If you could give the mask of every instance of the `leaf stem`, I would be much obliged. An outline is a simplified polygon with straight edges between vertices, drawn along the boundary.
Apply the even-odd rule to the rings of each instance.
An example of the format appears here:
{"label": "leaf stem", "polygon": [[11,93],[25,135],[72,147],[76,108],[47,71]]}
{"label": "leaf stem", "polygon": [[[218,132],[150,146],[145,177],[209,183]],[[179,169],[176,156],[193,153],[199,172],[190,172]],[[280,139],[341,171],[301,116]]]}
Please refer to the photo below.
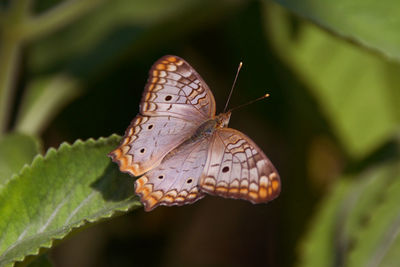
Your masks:
{"label": "leaf stem", "polygon": [[46,35],[62,27],[77,18],[81,16],[98,5],[105,0],[74,0],[66,1],[41,15],[35,17],[31,17],[30,10],[32,0],[14,0],[9,8],[1,13],[5,16],[1,16],[0,25],[0,136],[6,132],[9,121],[11,108],[13,102],[16,74],[22,46],[25,42],[34,40],[41,36]]}
{"label": "leaf stem", "polygon": [[25,30],[23,34],[27,40],[32,40],[55,31],[70,23],[72,21],[78,18],[97,6],[105,0],[71,0],[62,3],[41,15],[36,16],[29,19],[26,24]]}
{"label": "leaf stem", "polygon": [[4,16],[1,22],[0,29],[0,136],[5,133],[10,116],[9,114],[13,100],[14,94],[13,90],[15,85],[16,72],[21,51],[22,42],[20,26],[29,14],[29,8],[31,4],[31,0],[15,0],[11,5],[8,10],[3,12]]}

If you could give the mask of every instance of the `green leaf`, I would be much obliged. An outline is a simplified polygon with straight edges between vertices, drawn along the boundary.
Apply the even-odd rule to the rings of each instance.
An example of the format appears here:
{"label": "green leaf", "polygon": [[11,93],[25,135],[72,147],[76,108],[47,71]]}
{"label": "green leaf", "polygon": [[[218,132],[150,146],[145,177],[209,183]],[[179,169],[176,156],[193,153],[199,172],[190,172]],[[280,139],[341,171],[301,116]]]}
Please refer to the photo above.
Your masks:
{"label": "green leaf", "polygon": [[[320,203],[318,211],[309,228],[309,231],[304,239],[300,244],[300,260],[298,266],[327,266],[325,267],[334,266],[334,256],[335,247],[334,240],[335,238],[334,233],[337,222],[336,218],[339,211],[340,204],[342,200],[348,193],[351,187],[351,180],[344,178],[339,180],[330,193],[325,199],[325,200]],[[326,264],[328,263],[333,263],[330,265]]]}
{"label": "green leaf", "polygon": [[13,176],[11,175],[18,173],[25,164],[30,164],[35,156],[39,153],[39,144],[38,140],[33,137],[17,133],[13,133],[5,136],[0,139],[0,188]]}
{"label": "green leaf", "polygon": [[[240,2],[201,0],[182,1],[178,0],[164,1],[158,0],[150,2],[146,0],[133,1],[127,0],[103,1],[96,0],[89,3],[91,1],[73,1],[57,6],[48,17],[44,16],[34,19],[39,25],[34,23],[26,25],[26,32],[30,32],[30,27],[39,27],[41,31],[49,27],[58,20],[55,14],[59,12],[70,19],[72,11],[67,9],[83,8],[78,14],[88,13],[51,35],[46,36],[31,45],[29,56],[27,60],[29,72],[35,75],[35,79],[29,80],[17,119],[16,130],[30,134],[40,134],[57,114],[68,104],[77,97],[85,93],[86,85],[105,73],[111,71],[115,65],[137,53],[157,47],[186,32],[190,32],[196,27],[202,27],[214,19],[220,19],[224,17],[219,13],[225,13],[233,7],[238,6]],[[97,6],[89,11],[87,7],[92,5]]]}
{"label": "green leaf", "polygon": [[101,138],[96,141],[91,139],[84,142],[78,140],[72,145],[63,143],[58,150],[50,149],[45,156],[36,157],[31,166],[25,168],[18,176],[11,180],[0,192],[0,266],[14,262],[23,260],[25,256],[37,254],[40,247],[51,248],[54,239],[61,239],[74,228],[81,227],[87,222],[92,223],[112,216],[118,211],[127,211],[128,209],[140,207],[140,203],[134,195],[133,184],[133,179],[127,175],[120,172],[117,165],[111,162],[106,153],[118,146],[119,136],[112,136],[108,138]]}
{"label": "green leaf", "polygon": [[348,261],[348,266],[396,266],[400,261],[399,247],[400,243],[400,165],[394,165],[391,169],[387,169],[385,176],[381,175],[380,180],[386,182],[383,190],[381,190],[382,194],[379,205],[373,206],[369,206],[369,215],[364,227],[354,228],[354,248],[350,253]]}
{"label": "green leaf", "polygon": [[400,61],[400,37],[399,33],[400,23],[400,2],[396,0],[370,1],[358,0],[341,0],[331,1],[309,0],[298,1],[294,0],[274,0],[277,2],[306,18],[310,19],[318,24],[323,26],[337,33],[346,38],[349,38],[367,47],[378,50],[389,57]]}
{"label": "green leaf", "polygon": [[15,127],[16,131],[32,135],[38,135],[45,129],[48,124],[58,113],[64,106],[68,104],[80,94],[82,93],[77,80],[66,74],[60,74],[52,76],[39,78],[30,82],[28,87],[25,92],[18,115]]}
{"label": "green leaf", "polygon": [[398,106],[400,99],[400,92],[395,88],[400,82],[400,65],[386,60],[346,41],[338,38],[305,21],[297,21],[297,31],[293,32],[290,16],[281,8],[275,5],[270,5],[267,10],[268,14],[267,26],[271,41],[280,57],[291,67],[310,90],[319,104],[320,108],[332,125],[333,129],[349,155],[356,159],[364,157],[392,138],[397,130],[400,119],[400,110]]}
{"label": "green leaf", "polygon": [[400,162],[394,162],[380,165],[368,170],[356,177],[349,176],[339,179],[334,189],[327,197],[320,207],[307,236],[302,245],[300,266],[382,266],[381,262],[399,262],[400,255],[394,252],[400,242],[400,208],[398,204],[400,200]]}
{"label": "green leaf", "polygon": [[167,1],[159,0],[139,0],[135,1],[127,0],[115,0],[113,1],[105,1],[82,18],[77,20],[58,32],[34,44],[28,62],[29,68],[33,73],[54,71],[60,67],[67,67],[70,72],[85,79],[89,75],[97,74],[105,68],[109,71],[110,65],[125,59],[133,53],[142,53],[178,37],[183,33],[191,32],[197,27],[203,27],[213,21],[223,18],[231,9],[240,5],[242,1],[233,1],[193,0],[186,1],[174,0]]}

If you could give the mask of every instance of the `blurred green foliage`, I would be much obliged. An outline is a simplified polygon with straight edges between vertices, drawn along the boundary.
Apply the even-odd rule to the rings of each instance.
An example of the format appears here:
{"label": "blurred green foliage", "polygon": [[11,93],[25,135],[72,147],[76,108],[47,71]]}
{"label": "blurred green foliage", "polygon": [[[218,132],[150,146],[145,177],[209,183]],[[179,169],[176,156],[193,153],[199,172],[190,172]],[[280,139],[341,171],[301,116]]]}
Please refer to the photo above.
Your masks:
{"label": "blurred green foliage", "polygon": [[[399,129],[400,121],[400,47],[400,3],[394,0],[374,1],[349,0],[329,1],[299,1],[191,0],[187,1],[135,0],[1,0],[0,9],[0,265],[18,265],[95,266],[129,266],[133,265],[184,266],[397,266],[400,261],[399,247],[400,213],[399,207],[400,185]],[[237,105],[269,92],[271,96],[267,100],[234,112],[230,125],[246,133],[265,151],[280,172],[282,183],[282,196],[267,205],[254,205],[245,202],[208,197],[192,205],[172,208],[161,207],[148,214],[140,210],[132,189],[133,179],[124,174],[105,156],[120,140],[113,133],[122,134],[136,114],[149,69],[155,60],[166,54],[175,54],[187,60],[202,76],[213,91],[220,111],[223,107],[239,61],[244,63],[231,103]],[[50,147],[45,156],[39,155]]]}

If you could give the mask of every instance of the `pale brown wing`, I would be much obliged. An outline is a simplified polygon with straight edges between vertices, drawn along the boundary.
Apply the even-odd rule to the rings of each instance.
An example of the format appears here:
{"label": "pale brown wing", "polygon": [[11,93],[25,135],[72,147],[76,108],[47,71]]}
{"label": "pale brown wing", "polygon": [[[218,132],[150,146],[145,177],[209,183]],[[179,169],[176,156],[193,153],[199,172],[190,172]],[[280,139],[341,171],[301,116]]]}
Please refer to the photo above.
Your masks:
{"label": "pale brown wing", "polygon": [[200,181],[200,185],[201,191],[228,198],[233,198],[244,199],[256,203],[260,203],[267,202],[275,198],[279,195],[281,187],[280,177],[277,171],[270,161],[259,147],[244,134],[234,129],[228,128],[223,128],[215,131],[208,153],[208,157],[204,172]]}
{"label": "pale brown wing", "polygon": [[197,128],[197,125],[189,121],[169,116],[147,116],[137,115],[128,128],[122,141],[119,147],[118,147],[109,154],[112,158],[114,162],[118,163],[121,171],[126,172],[134,176],[138,176],[157,166],[165,156],[169,152],[191,136]]}
{"label": "pale brown wing", "polygon": [[120,146],[109,154],[114,162],[118,163],[121,171],[138,176],[157,166],[170,151],[194,134],[199,125],[215,115],[215,101],[211,91],[196,71],[184,60],[175,56],[164,56],[155,63],[150,70],[148,82],[145,88],[140,106],[140,114],[136,116],[127,130]]}
{"label": "pale brown wing", "polygon": [[156,116],[172,116],[200,123],[215,116],[215,101],[212,92],[204,81],[196,71],[184,60],[176,56],[164,56],[155,63],[150,70],[148,82],[143,94],[140,111],[143,115]]}
{"label": "pale brown wing", "polygon": [[202,198],[205,195],[199,189],[199,180],[203,172],[207,157],[208,149],[211,137],[207,137],[194,141],[188,140],[168,154],[159,165],[135,181],[135,193],[140,196],[141,201],[144,205],[146,211],[150,211],[159,205],[163,205],[167,206],[188,204]]}

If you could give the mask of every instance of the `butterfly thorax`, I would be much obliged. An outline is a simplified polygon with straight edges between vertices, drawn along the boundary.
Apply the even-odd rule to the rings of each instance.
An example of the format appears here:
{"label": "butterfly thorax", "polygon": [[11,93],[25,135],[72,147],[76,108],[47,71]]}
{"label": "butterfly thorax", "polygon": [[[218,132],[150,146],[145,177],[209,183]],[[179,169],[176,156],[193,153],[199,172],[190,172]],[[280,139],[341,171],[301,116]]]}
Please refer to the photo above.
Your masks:
{"label": "butterfly thorax", "polygon": [[216,116],[214,120],[217,122],[217,128],[223,128],[228,126],[231,115],[231,111],[227,111],[229,112],[218,114],[220,115]]}
{"label": "butterfly thorax", "polygon": [[230,111],[226,113],[222,113],[212,119],[210,119],[201,124],[190,139],[193,141],[195,141],[200,138],[205,138],[203,137],[208,136],[212,135],[215,130],[219,128],[223,128],[228,126],[229,120],[231,115]]}

